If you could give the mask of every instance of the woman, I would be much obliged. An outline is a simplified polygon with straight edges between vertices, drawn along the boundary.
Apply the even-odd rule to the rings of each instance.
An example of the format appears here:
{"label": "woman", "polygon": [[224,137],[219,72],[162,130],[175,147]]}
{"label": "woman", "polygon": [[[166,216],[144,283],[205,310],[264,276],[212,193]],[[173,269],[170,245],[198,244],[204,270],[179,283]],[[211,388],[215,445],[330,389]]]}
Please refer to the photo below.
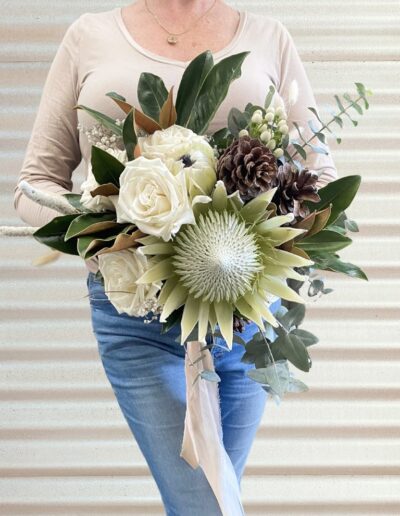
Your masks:
{"label": "woman", "polygon": [[[115,91],[124,96],[134,105],[138,105],[137,84],[141,71],[151,72],[162,77],[167,86],[178,85],[185,67],[200,52],[211,49],[215,61],[234,53],[251,50],[242,67],[242,76],[233,83],[208,130],[209,134],[226,125],[227,116],[231,106],[242,107],[249,101],[262,105],[269,85],[274,84],[283,103],[288,103],[290,86],[295,79],[299,87],[299,101],[289,111],[289,129],[296,120],[307,134],[308,107],[316,107],[314,95],[291,36],[282,23],[272,17],[233,9],[220,0],[138,0],[129,6],[98,13],[84,13],[68,27],[48,74],[18,182],[23,179],[42,189],[60,193],[71,191],[73,172],[82,159],[89,164],[91,143],[88,131],[94,121],[85,111],[71,109],[78,104],[89,106],[114,118],[122,118],[122,112],[104,93]],[[201,468],[193,469],[180,455],[185,412],[184,348],[175,340],[179,333],[179,327],[160,335],[161,324],[157,321],[148,324],[141,318],[118,313],[105,295],[103,286],[94,275],[98,268],[96,257],[85,262],[88,268],[87,284],[90,296],[92,323],[103,365],[120,407],[157,483],[168,516],[221,515],[221,508]],[[240,361],[244,348],[236,343],[229,352],[221,338],[212,350],[215,368],[221,379],[219,390],[224,445],[231,461],[239,484],[252,443],[264,411],[267,393],[246,376],[246,371],[254,366]],[[35,203],[23,195],[15,186],[15,207],[22,220],[36,227],[47,223],[59,213]],[[320,174],[318,186],[322,186],[338,176],[331,155],[308,153],[307,166]],[[247,323],[241,336],[247,341],[257,329],[255,323]],[[279,308],[279,298],[272,307],[272,312]]]}

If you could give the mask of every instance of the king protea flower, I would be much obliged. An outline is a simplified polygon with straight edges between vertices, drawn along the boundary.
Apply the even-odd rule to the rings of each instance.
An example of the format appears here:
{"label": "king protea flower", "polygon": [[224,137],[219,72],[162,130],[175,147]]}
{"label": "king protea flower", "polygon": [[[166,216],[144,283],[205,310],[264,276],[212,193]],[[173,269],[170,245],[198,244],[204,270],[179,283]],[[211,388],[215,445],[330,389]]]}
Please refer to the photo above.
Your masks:
{"label": "king protea flower", "polygon": [[255,322],[261,330],[265,330],[263,318],[275,327],[279,324],[269,309],[268,297],[275,295],[294,302],[304,303],[303,298],[287,285],[286,279],[291,277],[303,282],[304,278],[291,267],[311,265],[315,262],[276,247],[304,232],[306,230],[280,226],[293,220],[293,213],[269,218],[273,211],[267,209],[277,188],[274,188],[261,194],[244,205],[237,190],[228,196],[224,184],[221,180],[216,183],[212,196],[194,205],[195,224],[185,224],[169,243],[151,234],[139,239],[144,254],[157,255],[157,262],[137,279],[137,283],[149,283],[165,280],[159,294],[159,304],[163,306],[159,322],[164,322],[173,311],[184,305],[181,322],[181,345],[197,324],[198,340],[205,341],[209,322],[212,332],[217,324],[230,349],[233,337],[233,313],[236,308],[241,315]]}

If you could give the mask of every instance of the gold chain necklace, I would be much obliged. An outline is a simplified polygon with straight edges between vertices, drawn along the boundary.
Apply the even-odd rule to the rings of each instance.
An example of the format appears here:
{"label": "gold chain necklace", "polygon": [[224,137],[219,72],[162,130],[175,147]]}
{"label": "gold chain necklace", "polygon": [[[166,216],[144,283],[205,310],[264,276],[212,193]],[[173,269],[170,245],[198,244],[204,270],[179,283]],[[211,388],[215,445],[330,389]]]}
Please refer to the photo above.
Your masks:
{"label": "gold chain necklace", "polygon": [[[166,31],[168,35],[167,38],[167,42],[172,45],[174,45],[178,42],[178,38],[177,37],[182,35],[190,31],[194,24],[186,30],[179,33],[174,33],[170,32],[167,28],[163,26],[156,15],[149,9],[147,0],[145,0],[145,5],[147,10],[153,17],[161,28]],[[198,23],[200,19],[201,19],[215,6],[216,2],[216,0],[214,0],[214,1],[210,8],[207,9],[194,23]]]}

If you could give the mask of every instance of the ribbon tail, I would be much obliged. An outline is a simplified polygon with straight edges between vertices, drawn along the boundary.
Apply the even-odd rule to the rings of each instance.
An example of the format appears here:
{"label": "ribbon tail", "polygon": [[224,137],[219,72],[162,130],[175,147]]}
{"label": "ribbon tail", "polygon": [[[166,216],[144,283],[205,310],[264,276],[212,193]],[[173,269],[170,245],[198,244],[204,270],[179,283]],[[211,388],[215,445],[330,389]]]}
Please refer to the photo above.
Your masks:
{"label": "ribbon tail", "polygon": [[204,342],[198,341],[189,341],[187,348],[185,357],[186,395],[187,403],[183,438],[180,456],[184,459],[194,468],[201,466],[210,485],[218,501],[223,516],[244,516],[244,512],[241,500],[240,486],[232,463],[223,443],[218,383],[197,378],[199,372],[196,366],[192,365],[202,352],[205,356],[196,363],[200,370],[205,369],[215,371],[212,355],[209,350],[199,351],[204,346]]}

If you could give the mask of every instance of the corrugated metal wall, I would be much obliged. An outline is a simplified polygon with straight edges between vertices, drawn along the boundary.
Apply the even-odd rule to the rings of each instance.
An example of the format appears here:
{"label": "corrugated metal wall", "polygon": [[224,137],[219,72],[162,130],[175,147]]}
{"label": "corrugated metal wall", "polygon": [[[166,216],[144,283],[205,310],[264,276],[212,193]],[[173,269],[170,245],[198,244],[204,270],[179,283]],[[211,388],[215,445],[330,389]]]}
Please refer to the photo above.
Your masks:
{"label": "corrugated metal wall", "polygon": [[[331,146],[340,175],[359,173],[364,177],[360,195],[348,214],[358,220],[361,230],[351,248],[342,252],[343,257],[362,266],[370,277],[369,283],[341,276],[325,278],[335,291],[310,308],[308,328],[320,336],[321,342],[311,350],[314,364],[310,374],[297,374],[312,388],[307,394],[289,396],[279,408],[270,401],[249,460],[243,484],[243,498],[249,515],[400,514],[400,396],[399,273],[400,117],[400,0],[255,0],[235,3],[242,8],[264,11],[280,19],[287,26],[298,45],[322,112],[326,104],[333,105],[333,94],[352,90],[354,81],[361,81],[373,90],[372,107],[356,129],[348,123],[342,132],[344,143]],[[156,487],[124,421],[102,369],[91,330],[83,261],[67,256],[44,268],[31,267],[31,260],[48,250],[28,238],[17,240],[1,240],[0,421],[0,515],[163,514]],[[66,26],[82,12],[106,10],[118,3],[86,0],[57,2],[1,0],[0,104],[1,224],[22,224],[14,212],[12,196],[48,67]],[[83,177],[79,168],[74,175],[76,192]]]}

